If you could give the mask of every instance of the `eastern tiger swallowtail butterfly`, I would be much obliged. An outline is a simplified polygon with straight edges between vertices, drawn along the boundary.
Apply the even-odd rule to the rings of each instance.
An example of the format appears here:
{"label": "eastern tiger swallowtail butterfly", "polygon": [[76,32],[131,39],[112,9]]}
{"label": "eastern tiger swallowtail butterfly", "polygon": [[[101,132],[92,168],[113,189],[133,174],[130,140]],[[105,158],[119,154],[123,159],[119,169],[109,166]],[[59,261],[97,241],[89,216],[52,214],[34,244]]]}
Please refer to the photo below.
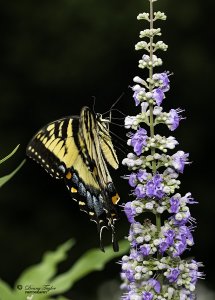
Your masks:
{"label": "eastern tiger swallowtail butterfly", "polygon": [[106,162],[116,170],[119,164],[116,153],[114,149],[109,131],[108,121],[103,119],[100,114],[96,114],[87,107],[83,107],[79,116],[71,116],[60,119],[48,124],[39,131],[32,139],[27,147],[27,155],[38,163],[52,176],[57,179],[63,179],[74,200],[78,202],[80,210],[87,212],[91,220],[97,223],[100,239],[100,248],[104,251],[102,243],[102,231],[104,227],[109,227],[112,231],[112,241],[114,251],[118,251],[118,244],[115,237],[115,229],[114,225],[118,217],[116,205],[119,200],[119,196],[116,191],[107,167]]}

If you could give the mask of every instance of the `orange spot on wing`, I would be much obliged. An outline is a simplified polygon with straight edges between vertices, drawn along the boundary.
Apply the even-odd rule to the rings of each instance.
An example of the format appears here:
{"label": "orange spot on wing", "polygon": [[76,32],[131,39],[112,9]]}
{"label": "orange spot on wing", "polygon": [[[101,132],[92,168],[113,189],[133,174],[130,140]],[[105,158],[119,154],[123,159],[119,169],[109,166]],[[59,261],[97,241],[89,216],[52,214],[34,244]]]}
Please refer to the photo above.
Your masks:
{"label": "orange spot on wing", "polygon": [[68,179],[71,179],[72,177],[71,171],[70,173],[69,171],[66,175],[67,180]]}
{"label": "orange spot on wing", "polygon": [[118,194],[117,192],[114,196],[112,196],[111,200],[112,198],[112,202],[114,205],[117,204],[120,199],[119,195]]}
{"label": "orange spot on wing", "polygon": [[73,193],[77,193],[77,188],[76,190],[73,186],[71,189],[72,194]]}

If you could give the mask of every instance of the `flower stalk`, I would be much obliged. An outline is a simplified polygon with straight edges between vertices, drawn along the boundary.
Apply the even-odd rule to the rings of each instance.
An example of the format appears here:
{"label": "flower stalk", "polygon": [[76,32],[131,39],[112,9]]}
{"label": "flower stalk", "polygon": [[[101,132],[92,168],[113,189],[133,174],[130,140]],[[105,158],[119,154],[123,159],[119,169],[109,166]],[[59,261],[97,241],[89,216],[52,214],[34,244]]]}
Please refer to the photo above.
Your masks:
{"label": "flower stalk", "polygon": [[[149,28],[140,32],[141,40],[135,46],[135,50],[144,50],[144,54],[139,62],[139,69],[148,69],[148,78],[144,80],[138,76],[134,76],[133,97],[136,106],[141,106],[141,112],[134,116],[126,116],[125,121],[125,128],[131,130],[128,134],[128,145],[133,148],[133,152],[129,153],[122,163],[132,172],[126,178],[131,186],[134,200],[128,202],[123,206],[130,225],[130,230],[127,238],[130,243],[130,254],[122,257],[122,271],[121,276],[123,281],[122,288],[124,292],[122,299],[131,300],[178,300],[195,300],[195,287],[198,278],[202,278],[203,274],[199,270],[202,264],[193,259],[185,259],[180,257],[194,244],[192,233],[196,225],[195,219],[190,214],[189,206],[196,203],[189,192],[183,196],[176,191],[180,186],[179,175],[183,173],[185,165],[189,164],[188,154],[181,150],[174,152],[179,143],[173,136],[162,136],[158,133],[157,126],[164,123],[170,131],[175,131],[182,119],[181,113],[184,111],[180,109],[172,109],[168,112],[164,112],[162,105],[166,93],[170,88],[169,72],[154,73],[154,68],[162,65],[162,59],[156,56],[155,52],[159,50],[166,51],[168,46],[162,41],[156,41],[161,34],[161,29],[153,27],[156,20],[166,20],[166,15],[162,12],[153,12],[153,5],[156,0],[150,0],[149,13],[140,13],[136,19],[145,21],[149,23]],[[143,217],[147,212],[147,218]]]}

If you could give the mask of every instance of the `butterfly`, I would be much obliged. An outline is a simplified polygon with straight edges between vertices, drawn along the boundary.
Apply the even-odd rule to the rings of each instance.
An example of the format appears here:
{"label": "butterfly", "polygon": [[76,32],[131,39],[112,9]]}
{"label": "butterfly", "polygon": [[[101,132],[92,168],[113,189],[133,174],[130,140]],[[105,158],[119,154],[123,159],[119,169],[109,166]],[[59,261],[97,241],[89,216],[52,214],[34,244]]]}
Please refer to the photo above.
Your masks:
{"label": "butterfly", "polygon": [[103,119],[101,114],[95,114],[89,107],[83,107],[80,112],[80,116],[71,116],[60,119],[50,123],[43,127],[32,139],[29,143],[26,151],[27,155],[38,163],[52,176],[57,179],[63,179],[74,200],[79,204],[80,209],[88,214],[91,221],[96,222],[99,234],[101,251],[104,251],[102,240],[102,231],[105,227],[111,229],[112,233],[112,238],[113,250],[118,252],[118,243],[115,236],[115,222],[118,218],[118,214],[116,205],[120,198],[115,189],[112,179],[108,170],[107,163],[113,168],[117,169],[119,165],[118,159],[109,132],[109,120]]}

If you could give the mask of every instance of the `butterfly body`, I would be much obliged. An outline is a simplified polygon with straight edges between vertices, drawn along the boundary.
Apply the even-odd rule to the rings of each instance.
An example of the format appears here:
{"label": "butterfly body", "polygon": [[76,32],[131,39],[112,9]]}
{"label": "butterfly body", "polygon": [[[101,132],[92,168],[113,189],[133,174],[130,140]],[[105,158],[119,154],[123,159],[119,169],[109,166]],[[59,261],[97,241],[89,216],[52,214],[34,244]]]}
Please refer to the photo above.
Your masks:
{"label": "butterfly body", "polygon": [[118,251],[118,245],[115,238],[115,233],[114,222],[118,219],[116,205],[119,200],[119,197],[116,191],[109,173],[106,162],[116,170],[118,167],[118,160],[109,133],[107,123],[101,117],[93,112],[87,107],[83,107],[79,116],[73,116],[60,119],[45,126],[36,134],[27,146],[27,155],[37,162],[52,176],[57,179],[63,179],[74,200],[78,202],[80,209],[88,213],[90,220],[96,222],[100,235],[100,244],[102,251],[103,249],[101,238],[102,231],[104,227],[109,227],[112,231],[112,239],[114,251]]}

